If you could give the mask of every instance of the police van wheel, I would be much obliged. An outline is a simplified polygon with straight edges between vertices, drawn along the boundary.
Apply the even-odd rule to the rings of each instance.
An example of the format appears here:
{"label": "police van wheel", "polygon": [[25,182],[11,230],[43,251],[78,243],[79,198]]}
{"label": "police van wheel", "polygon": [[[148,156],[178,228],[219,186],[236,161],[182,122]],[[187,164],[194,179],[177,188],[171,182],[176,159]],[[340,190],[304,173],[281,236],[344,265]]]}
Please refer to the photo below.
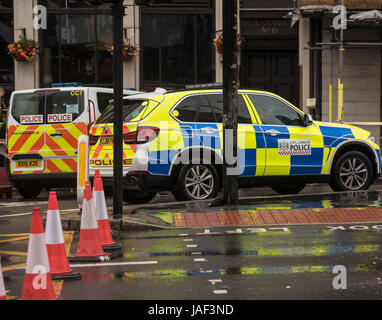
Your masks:
{"label": "police van wheel", "polygon": [[182,167],[179,172],[178,177],[177,186],[177,190],[172,192],[175,198],[179,201],[196,200],[200,200],[212,198],[215,198],[219,189],[219,180],[217,172],[214,166],[210,165],[202,164],[189,164]]}
{"label": "police van wheel", "polygon": [[300,192],[306,187],[306,183],[298,183],[296,184],[277,185],[271,185],[272,190],[281,194],[296,194]]}
{"label": "police van wheel", "polygon": [[41,193],[42,187],[41,187],[37,185],[23,184],[21,185],[16,187],[21,196],[25,199],[33,199],[35,198]]}
{"label": "police van wheel", "polygon": [[356,151],[350,151],[341,156],[336,163],[332,175],[332,179],[329,184],[334,191],[348,191],[367,190],[372,182],[373,180],[373,168],[371,163],[367,156],[360,152]]}
{"label": "police van wheel", "polygon": [[123,201],[129,204],[144,204],[149,202],[154,199],[157,193],[158,192],[137,192],[128,190],[124,190],[123,193]]}

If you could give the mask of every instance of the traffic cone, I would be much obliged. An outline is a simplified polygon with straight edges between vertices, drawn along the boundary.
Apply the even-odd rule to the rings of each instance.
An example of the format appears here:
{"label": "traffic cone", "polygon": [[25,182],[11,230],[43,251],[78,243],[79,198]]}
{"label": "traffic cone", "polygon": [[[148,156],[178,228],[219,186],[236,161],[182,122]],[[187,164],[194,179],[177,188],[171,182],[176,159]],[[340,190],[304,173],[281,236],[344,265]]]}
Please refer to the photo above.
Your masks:
{"label": "traffic cone", "polygon": [[0,300],[6,300],[6,292],[4,282],[2,271],[1,262],[1,258],[0,260]]}
{"label": "traffic cone", "polygon": [[31,225],[31,229],[29,238],[27,258],[25,278],[22,293],[20,300],[57,300],[57,297],[55,293],[51,276],[48,254],[46,246],[45,237],[42,220],[39,207],[35,207],[33,210]]}
{"label": "traffic cone", "polygon": [[60,212],[58,206],[56,192],[52,191],[54,192],[50,192],[49,198],[47,215],[46,222],[45,237],[51,271],[52,279],[68,279],[81,278],[80,273],[71,271],[69,264],[65,248],[65,244],[60,216]]}
{"label": "traffic cone", "polygon": [[99,173],[96,172],[95,177],[93,191],[94,199],[93,199],[95,207],[96,217],[97,222],[100,235],[101,243],[105,250],[110,249],[108,250],[118,249],[122,246],[115,243],[112,237],[112,232],[109,221],[107,211],[105,196],[103,186],[102,179]]}
{"label": "traffic cone", "polygon": [[82,216],[81,217],[80,236],[77,251],[75,255],[77,257],[95,257],[108,256],[109,254],[103,251],[102,245],[98,229],[98,226],[95,214],[92,196],[91,186],[88,180],[85,185],[85,186]]}

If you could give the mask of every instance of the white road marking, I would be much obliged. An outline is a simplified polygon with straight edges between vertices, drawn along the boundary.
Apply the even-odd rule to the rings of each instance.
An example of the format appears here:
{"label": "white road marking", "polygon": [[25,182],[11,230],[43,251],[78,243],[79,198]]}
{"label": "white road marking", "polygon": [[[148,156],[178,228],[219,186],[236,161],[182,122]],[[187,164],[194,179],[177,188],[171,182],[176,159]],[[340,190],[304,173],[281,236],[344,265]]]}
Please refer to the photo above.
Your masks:
{"label": "white road marking", "polygon": [[212,280],[207,280],[213,285],[216,283],[222,282],[222,280],[220,279],[210,279]]}
{"label": "white road marking", "polygon": [[200,255],[203,253],[201,252],[191,252],[191,255]]}
{"label": "white road marking", "polygon": [[[6,215],[0,215],[0,218],[9,218],[21,216],[31,215],[32,214],[32,210],[31,212],[22,213]],[[80,210],[76,208],[77,209],[70,209],[60,210],[60,213],[64,213],[77,212]],[[44,212],[46,211],[42,211],[42,213]]]}
{"label": "white road marking", "polygon": [[205,262],[208,260],[204,258],[196,258],[195,257],[194,262]]}
{"label": "white road marking", "polygon": [[213,293],[216,294],[226,294],[229,292],[226,290],[213,290]]}
{"label": "white road marking", "polygon": [[183,239],[184,242],[191,242],[195,240],[192,239]]}
{"label": "white road marking", "polygon": [[188,248],[195,248],[198,246],[194,244],[192,245],[187,245]]}

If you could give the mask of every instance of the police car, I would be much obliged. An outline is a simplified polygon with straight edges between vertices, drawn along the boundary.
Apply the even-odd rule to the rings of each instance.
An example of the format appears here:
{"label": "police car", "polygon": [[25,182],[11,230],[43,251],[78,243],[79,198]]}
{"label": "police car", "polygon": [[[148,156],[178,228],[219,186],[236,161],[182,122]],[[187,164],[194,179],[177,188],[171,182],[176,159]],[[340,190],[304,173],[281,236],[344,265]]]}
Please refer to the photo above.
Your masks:
{"label": "police car", "polygon": [[[367,189],[381,171],[381,159],[379,147],[371,133],[357,127],[316,121],[282,98],[272,93],[252,90],[239,90],[238,99],[238,162],[239,186],[244,187],[269,185],[277,192],[290,194],[300,192],[308,183],[327,182],[334,191],[353,191]],[[223,133],[222,116],[223,104],[222,89],[200,89],[147,94],[125,97],[123,111],[123,150],[124,200],[131,203],[141,203],[150,201],[158,191],[164,190],[171,191],[177,200],[199,200],[215,197],[222,186]],[[95,170],[99,170],[108,183],[112,183],[113,173],[113,104],[103,113],[90,130],[90,174],[93,175]]]}
{"label": "police car", "polygon": [[[113,89],[97,87],[85,87],[78,83],[60,83],[48,88],[14,91],[11,96],[8,116],[6,137],[7,155],[6,166],[10,180],[24,198],[35,198],[40,192],[42,187],[76,186],[78,136],[87,134],[90,126],[107,107],[113,97]],[[132,90],[124,90],[125,95],[136,94],[140,92]]]}

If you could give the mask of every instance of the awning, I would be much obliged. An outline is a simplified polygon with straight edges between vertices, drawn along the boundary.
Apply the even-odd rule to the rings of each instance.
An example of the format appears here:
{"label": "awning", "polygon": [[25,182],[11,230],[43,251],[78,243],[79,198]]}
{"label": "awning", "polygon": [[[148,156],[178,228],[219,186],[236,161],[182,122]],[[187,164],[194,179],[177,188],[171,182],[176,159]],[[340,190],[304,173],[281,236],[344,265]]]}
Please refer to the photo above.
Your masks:
{"label": "awning", "polygon": [[[382,9],[382,0],[344,0],[344,4],[347,9],[350,10],[371,10],[376,9],[378,10]],[[299,5],[300,7],[304,6],[319,5],[324,5],[331,6],[340,5],[342,0],[300,0]]]}

